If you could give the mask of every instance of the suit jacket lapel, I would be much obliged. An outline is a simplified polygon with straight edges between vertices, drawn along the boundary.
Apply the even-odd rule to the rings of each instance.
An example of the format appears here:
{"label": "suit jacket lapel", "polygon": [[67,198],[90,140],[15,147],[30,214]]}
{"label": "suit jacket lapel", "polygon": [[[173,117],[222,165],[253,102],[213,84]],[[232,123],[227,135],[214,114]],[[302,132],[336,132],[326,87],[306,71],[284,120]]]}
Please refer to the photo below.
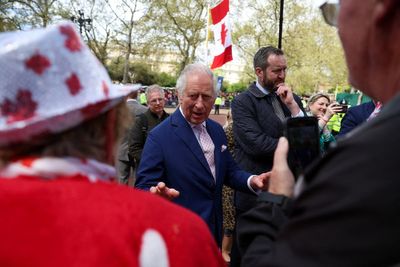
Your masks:
{"label": "suit jacket lapel", "polygon": [[212,174],[206,159],[198,141],[193,132],[191,127],[182,115],[178,108],[171,116],[171,122],[175,133],[182,141],[187,146],[189,151],[191,151],[206,169],[212,177]]}

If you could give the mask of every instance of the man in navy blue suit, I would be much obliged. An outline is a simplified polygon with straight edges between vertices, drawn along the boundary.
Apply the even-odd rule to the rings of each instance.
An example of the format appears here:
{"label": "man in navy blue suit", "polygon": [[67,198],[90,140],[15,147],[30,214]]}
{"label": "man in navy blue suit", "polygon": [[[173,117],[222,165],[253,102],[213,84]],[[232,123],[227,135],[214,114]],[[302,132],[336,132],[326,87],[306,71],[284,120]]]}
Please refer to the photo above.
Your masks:
{"label": "man in navy blue suit", "polygon": [[345,135],[359,125],[366,121],[374,110],[376,105],[374,101],[370,101],[350,108],[349,109],[346,113],[341,122],[341,126],[340,131],[336,136],[337,138],[341,137]]}
{"label": "man in navy blue suit", "polygon": [[227,140],[221,125],[208,118],[217,94],[214,76],[209,68],[200,64],[189,64],[182,72],[177,82],[177,88],[180,106],[171,116],[160,124],[149,133],[143,152],[137,175],[136,187],[146,190],[172,200],[176,203],[191,210],[201,216],[209,227],[219,245],[221,245],[222,233],[222,185],[225,184],[237,190],[254,193],[258,190],[267,188],[267,173],[254,176],[240,169],[234,161],[227,148]]}

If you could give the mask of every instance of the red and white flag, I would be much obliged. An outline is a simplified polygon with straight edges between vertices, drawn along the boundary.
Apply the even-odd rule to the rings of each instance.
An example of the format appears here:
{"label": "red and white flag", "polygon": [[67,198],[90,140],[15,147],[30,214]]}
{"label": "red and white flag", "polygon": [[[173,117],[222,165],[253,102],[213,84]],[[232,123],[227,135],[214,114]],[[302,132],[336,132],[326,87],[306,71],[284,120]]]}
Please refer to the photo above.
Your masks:
{"label": "red and white flag", "polygon": [[233,59],[232,54],[231,26],[229,20],[229,0],[222,0],[219,4],[211,9],[212,26],[211,27],[214,33],[214,38],[215,42],[214,49],[214,56],[212,64],[210,69],[214,69],[220,67]]}

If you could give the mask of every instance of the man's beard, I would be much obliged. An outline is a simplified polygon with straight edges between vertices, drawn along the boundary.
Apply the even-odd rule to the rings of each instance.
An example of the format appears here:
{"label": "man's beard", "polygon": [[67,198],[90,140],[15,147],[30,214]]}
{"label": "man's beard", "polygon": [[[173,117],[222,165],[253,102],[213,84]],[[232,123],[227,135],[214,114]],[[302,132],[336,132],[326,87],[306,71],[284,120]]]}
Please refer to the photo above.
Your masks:
{"label": "man's beard", "polygon": [[276,91],[277,89],[273,81],[271,81],[267,79],[266,80],[264,86],[265,88],[271,91]]}
{"label": "man's beard", "polygon": [[267,77],[264,77],[264,86],[267,90],[272,91],[274,91],[274,93],[277,89],[278,88],[277,85],[284,83],[284,80],[280,79],[278,79],[274,81],[267,79]]}

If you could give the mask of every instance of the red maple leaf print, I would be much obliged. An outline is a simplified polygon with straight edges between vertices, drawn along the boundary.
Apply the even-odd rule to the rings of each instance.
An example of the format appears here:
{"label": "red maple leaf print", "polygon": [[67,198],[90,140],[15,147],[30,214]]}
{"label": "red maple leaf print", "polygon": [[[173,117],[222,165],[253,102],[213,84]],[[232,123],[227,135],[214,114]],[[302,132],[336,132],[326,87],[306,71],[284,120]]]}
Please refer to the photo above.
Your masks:
{"label": "red maple leaf print", "polygon": [[28,119],[34,116],[37,108],[38,103],[32,100],[32,94],[29,90],[21,89],[17,93],[15,101],[12,101],[7,98],[0,105],[1,116],[7,116],[7,123],[10,123],[23,120]]}
{"label": "red maple leaf print", "polygon": [[74,95],[78,94],[79,92],[82,88],[80,81],[78,77],[74,72],[69,78],[65,81],[68,87],[71,94]]}
{"label": "red maple leaf print", "polygon": [[109,88],[104,80],[103,82],[102,80],[102,88],[104,93],[107,98],[108,98],[109,94]]}
{"label": "red maple leaf print", "polygon": [[80,41],[79,37],[71,26],[60,26],[60,31],[62,34],[67,36],[67,39],[64,44],[66,47],[68,49],[72,52],[76,52],[81,50],[82,45]]}
{"label": "red maple leaf print", "polygon": [[221,42],[223,46],[225,46],[225,42],[227,35],[228,30],[225,25],[225,23],[223,23],[221,27]]}
{"label": "red maple leaf print", "polygon": [[29,168],[32,167],[33,163],[39,158],[37,157],[33,157],[33,156],[31,157],[23,158],[20,162],[22,165]]}
{"label": "red maple leaf print", "polygon": [[51,66],[51,64],[47,57],[44,56],[38,53],[37,53],[25,61],[25,65],[28,69],[32,69],[35,73],[39,75],[43,74],[44,71]]}

